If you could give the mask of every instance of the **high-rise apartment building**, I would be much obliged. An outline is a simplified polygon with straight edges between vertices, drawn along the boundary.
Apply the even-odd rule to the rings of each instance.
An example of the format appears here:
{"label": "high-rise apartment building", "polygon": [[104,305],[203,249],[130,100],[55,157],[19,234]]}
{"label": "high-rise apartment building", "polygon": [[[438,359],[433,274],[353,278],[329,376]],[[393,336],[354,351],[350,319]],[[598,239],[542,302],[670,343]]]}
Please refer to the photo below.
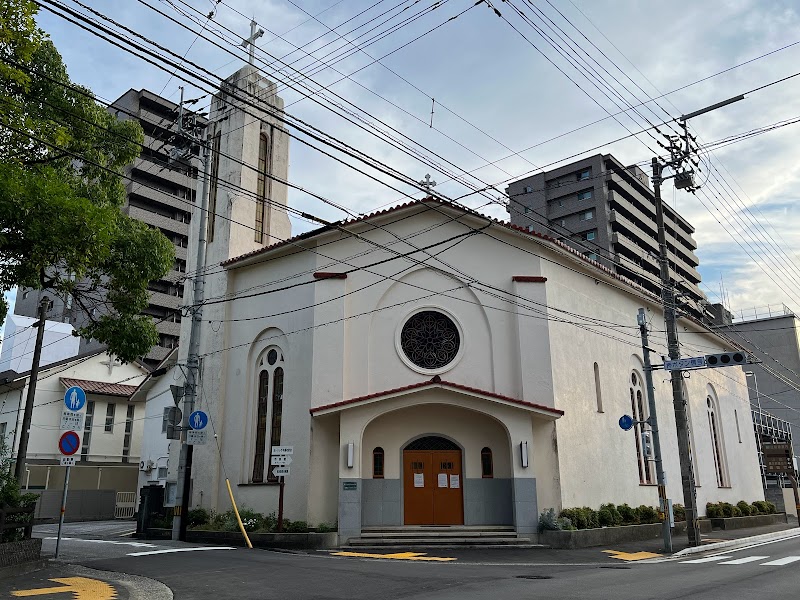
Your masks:
{"label": "high-rise apartment building", "polygon": [[[123,120],[136,119],[144,130],[144,147],[139,158],[126,168],[125,184],[127,195],[122,211],[131,217],[157,228],[174,243],[176,256],[173,268],[161,280],[150,283],[150,306],[143,312],[153,317],[159,332],[159,343],[143,360],[149,366],[157,365],[179,342],[181,316],[179,308],[182,302],[186,268],[189,226],[196,185],[199,160],[170,162],[170,152],[175,146],[179,112],[178,105],[146,90],[138,91],[131,89],[110,105],[108,110]],[[47,319],[72,323],[77,330],[90,318],[67,302],[56,299]],[[21,290],[17,297],[14,312],[19,315],[35,316],[42,293],[31,290]],[[98,349],[101,345],[95,340],[81,339],[80,353]],[[198,117],[198,123],[204,127],[205,119]],[[200,152],[195,147],[192,151],[195,156]]]}
{"label": "high-rise apartment building", "polygon": [[[506,191],[510,198],[508,209],[513,224],[559,239],[592,259],[597,261],[655,294],[660,295],[659,250],[654,199],[648,176],[637,165],[626,167],[611,155],[598,154],[546,172],[536,174],[509,184]],[[701,277],[697,270],[699,261],[694,252],[697,246],[693,238],[694,228],[672,208],[664,203],[664,213],[670,273],[686,307],[696,318],[705,316],[706,297],[699,287]]]}

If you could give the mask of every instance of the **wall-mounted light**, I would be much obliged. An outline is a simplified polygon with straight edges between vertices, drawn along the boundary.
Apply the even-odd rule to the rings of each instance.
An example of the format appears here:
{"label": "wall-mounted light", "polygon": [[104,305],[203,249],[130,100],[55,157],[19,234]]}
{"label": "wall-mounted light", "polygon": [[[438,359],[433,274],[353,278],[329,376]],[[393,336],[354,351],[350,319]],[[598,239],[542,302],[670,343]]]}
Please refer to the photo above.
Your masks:
{"label": "wall-mounted light", "polygon": [[520,452],[521,466],[526,469],[529,465],[528,444],[527,441],[521,441],[520,444]]}
{"label": "wall-mounted light", "polygon": [[354,443],[350,441],[347,445],[347,468],[353,468],[354,464]]}

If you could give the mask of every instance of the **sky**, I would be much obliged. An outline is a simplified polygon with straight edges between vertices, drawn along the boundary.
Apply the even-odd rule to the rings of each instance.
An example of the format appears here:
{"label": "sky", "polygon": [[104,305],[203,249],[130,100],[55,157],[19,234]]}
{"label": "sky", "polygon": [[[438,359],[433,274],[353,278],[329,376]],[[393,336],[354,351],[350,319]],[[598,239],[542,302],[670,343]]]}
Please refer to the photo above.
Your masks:
{"label": "sky", "polygon": [[[258,41],[257,63],[278,86],[289,113],[418,180],[430,173],[444,197],[456,198],[493,184],[495,192],[464,196],[461,202],[505,220],[509,214],[498,203],[509,180],[598,152],[613,153],[623,164],[646,163],[661,149],[649,134],[619,138],[795,74],[800,63],[800,15],[797,2],[774,0],[674,0],[667,2],[624,0],[517,0],[475,4],[475,0],[192,0],[107,2],[82,0],[84,4],[224,78],[242,66],[247,55],[228,30],[248,36],[251,17],[267,32]],[[695,227],[703,290],[712,302],[719,302],[723,285],[728,307],[738,310],[781,303],[800,311],[800,270],[797,266],[800,214],[796,208],[800,179],[796,138],[800,124],[790,124],[704,154],[698,181],[706,183],[695,196],[665,184],[662,196]],[[62,54],[72,80],[88,87],[102,100],[112,101],[130,88],[144,88],[177,101],[181,80],[44,10],[36,17]],[[293,140],[290,150],[289,180],[360,214],[423,195],[412,187],[377,174],[377,182]],[[693,119],[691,125],[701,145],[798,117],[799,76],[748,94],[742,101]],[[385,130],[436,155],[440,170],[385,143],[337,115],[325,98],[350,108]],[[290,190],[289,205],[327,219],[341,219],[348,215],[302,192]],[[592,73],[580,72],[550,45],[547,38],[591,61]],[[354,48],[405,19],[410,20],[355,52]],[[321,85],[331,87],[314,102],[302,94]],[[471,172],[470,187],[449,178],[448,173]],[[608,115],[654,98],[658,100],[610,119]],[[312,228],[309,222],[293,220],[293,234]],[[189,26],[193,32],[180,27],[153,9]],[[187,98],[206,94],[187,85]],[[85,10],[68,0],[63,2],[74,10]]]}

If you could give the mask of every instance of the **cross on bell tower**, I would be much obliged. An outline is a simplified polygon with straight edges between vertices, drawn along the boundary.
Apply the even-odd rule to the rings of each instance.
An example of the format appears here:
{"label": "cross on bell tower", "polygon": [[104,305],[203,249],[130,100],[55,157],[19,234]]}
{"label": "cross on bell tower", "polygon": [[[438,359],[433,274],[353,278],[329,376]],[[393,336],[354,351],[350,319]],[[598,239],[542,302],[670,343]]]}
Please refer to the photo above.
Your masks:
{"label": "cross on bell tower", "polygon": [[438,183],[431,179],[430,174],[426,174],[425,179],[418,182],[419,185],[425,189],[427,194],[431,195],[433,187]]}
{"label": "cross on bell tower", "polygon": [[249,48],[249,64],[254,66],[255,50],[255,40],[263,36],[264,30],[261,28],[256,29],[257,25],[256,20],[251,20],[250,27],[250,37],[243,39],[242,47]]}

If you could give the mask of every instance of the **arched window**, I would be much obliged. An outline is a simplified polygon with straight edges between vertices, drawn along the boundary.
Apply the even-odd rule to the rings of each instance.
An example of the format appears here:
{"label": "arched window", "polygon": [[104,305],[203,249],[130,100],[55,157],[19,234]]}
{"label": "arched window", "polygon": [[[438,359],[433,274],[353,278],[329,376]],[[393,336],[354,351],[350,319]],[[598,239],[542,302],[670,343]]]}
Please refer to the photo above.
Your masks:
{"label": "arched window", "polygon": [[482,478],[493,478],[493,465],[492,452],[490,448],[484,447],[481,452],[481,462]]}
{"label": "arched window", "polygon": [[279,446],[281,442],[282,405],[284,385],[284,359],[282,351],[276,348],[271,348],[260,360],[259,365],[255,439],[252,483],[264,483],[266,474],[266,481],[274,482],[278,479],[273,475],[270,467],[272,446]]}
{"label": "arched window", "polygon": [[601,413],[605,411],[603,411],[602,397],[601,391],[600,380],[599,365],[596,361],[593,366],[596,396],[597,412]]}
{"label": "arched window", "polygon": [[[644,454],[642,434],[650,431],[650,427],[643,423],[637,423],[634,428],[639,478],[641,484],[654,484],[652,460]],[[644,395],[644,390],[642,377],[636,371],[632,371],[629,389],[631,402],[632,415],[635,421],[645,421],[649,416],[647,408],[647,404]]]}
{"label": "arched window", "polygon": [[212,162],[210,180],[209,203],[207,218],[207,241],[210,242],[214,240],[215,223],[216,205],[218,192],[220,149],[220,145],[221,135],[218,131],[213,137],[212,148]]}
{"label": "arched window", "polygon": [[258,177],[257,184],[255,227],[255,241],[259,243],[264,243],[264,235],[265,229],[268,225],[267,212],[268,214],[267,204],[270,199],[271,181],[267,176],[271,171],[271,158],[270,137],[265,133],[261,133],[259,140]]}
{"label": "arched window", "polygon": [[373,451],[373,478],[377,479],[380,478],[384,478],[384,451],[382,447],[376,447]]}
{"label": "arched window", "polygon": [[727,487],[726,471],[724,461],[724,450],[721,431],[720,432],[719,418],[716,409],[716,403],[712,395],[707,395],[707,409],[709,424],[709,430],[711,438],[712,450],[718,487]]}

